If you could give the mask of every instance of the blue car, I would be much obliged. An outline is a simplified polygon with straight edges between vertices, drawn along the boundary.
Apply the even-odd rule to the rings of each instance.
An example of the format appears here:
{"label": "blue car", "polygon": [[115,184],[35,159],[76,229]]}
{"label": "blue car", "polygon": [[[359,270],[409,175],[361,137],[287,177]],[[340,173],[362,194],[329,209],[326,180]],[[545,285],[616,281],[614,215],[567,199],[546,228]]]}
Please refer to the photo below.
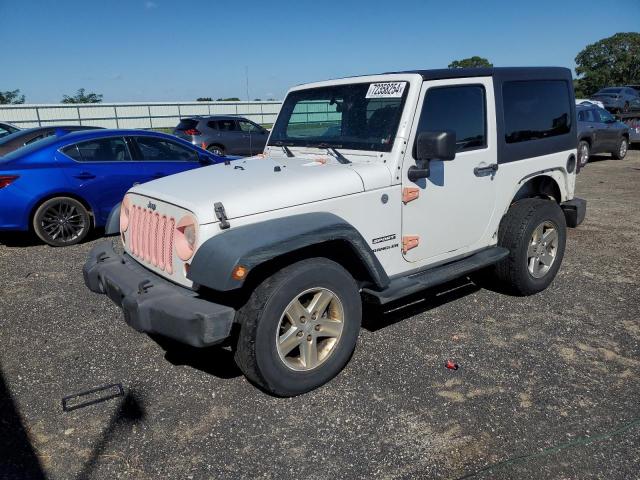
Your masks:
{"label": "blue car", "polygon": [[133,185],[202,166],[222,162],[226,160],[169,134],[136,130],[101,130],[74,132],[60,131],[55,135],[26,146],[0,158],[0,231],[33,231],[42,240],[51,246],[68,246],[82,241],[93,228],[104,226],[112,209]]}

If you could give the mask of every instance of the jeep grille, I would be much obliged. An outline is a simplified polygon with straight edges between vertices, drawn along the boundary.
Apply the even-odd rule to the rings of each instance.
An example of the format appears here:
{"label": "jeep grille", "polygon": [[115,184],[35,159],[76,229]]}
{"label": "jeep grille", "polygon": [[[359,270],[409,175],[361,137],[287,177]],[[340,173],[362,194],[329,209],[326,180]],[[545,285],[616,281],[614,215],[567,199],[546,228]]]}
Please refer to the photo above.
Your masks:
{"label": "jeep grille", "polygon": [[139,259],[171,274],[173,270],[173,250],[175,223],[175,219],[166,215],[162,215],[149,209],[134,205],[131,210],[129,233],[126,237],[126,242],[130,252]]}

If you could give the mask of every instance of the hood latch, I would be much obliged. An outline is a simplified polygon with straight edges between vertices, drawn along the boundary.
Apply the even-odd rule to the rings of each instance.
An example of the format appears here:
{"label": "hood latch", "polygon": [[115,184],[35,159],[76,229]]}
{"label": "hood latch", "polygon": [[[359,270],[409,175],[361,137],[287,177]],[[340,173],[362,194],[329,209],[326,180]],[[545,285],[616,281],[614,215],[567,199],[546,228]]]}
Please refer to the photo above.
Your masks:
{"label": "hood latch", "polygon": [[230,226],[223,204],[220,202],[216,202],[214,205],[215,214],[218,219],[220,223],[220,230],[228,229]]}

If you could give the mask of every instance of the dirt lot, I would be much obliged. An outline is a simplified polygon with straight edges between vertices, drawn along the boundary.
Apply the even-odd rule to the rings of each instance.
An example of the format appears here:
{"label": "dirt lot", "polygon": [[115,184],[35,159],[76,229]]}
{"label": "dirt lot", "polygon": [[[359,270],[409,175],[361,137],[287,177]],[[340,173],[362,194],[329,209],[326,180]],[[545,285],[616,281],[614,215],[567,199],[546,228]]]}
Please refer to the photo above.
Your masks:
{"label": "dirt lot", "polygon": [[[233,364],[231,352],[217,348],[199,351],[159,344],[125,325],[120,312],[106,297],[90,293],[82,284],[81,265],[95,241],[67,249],[52,249],[15,236],[0,238],[0,478],[338,478],[640,478],[640,207],[640,151],[636,149],[622,162],[602,158],[587,167],[579,177],[577,194],[589,200],[587,219],[579,229],[569,231],[567,251],[559,276],[547,291],[527,299],[504,296],[461,281],[414,298],[387,311],[368,309],[355,356],[340,376],[323,388],[298,398],[284,399],[269,397],[248,383]],[[63,414],[61,397],[95,386],[121,381],[128,396]],[[449,357],[460,363],[459,371],[446,370],[442,364]]]}

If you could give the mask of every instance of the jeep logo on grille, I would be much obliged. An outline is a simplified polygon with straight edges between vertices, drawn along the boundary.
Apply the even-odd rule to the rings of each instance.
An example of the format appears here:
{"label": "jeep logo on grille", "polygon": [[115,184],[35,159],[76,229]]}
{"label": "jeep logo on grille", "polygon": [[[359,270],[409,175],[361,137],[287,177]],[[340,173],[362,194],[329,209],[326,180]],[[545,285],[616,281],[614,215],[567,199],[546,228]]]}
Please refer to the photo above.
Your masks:
{"label": "jeep logo on grille", "polygon": [[156,204],[155,204],[151,202],[149,202],[147,206],[147,208],[152,210],[155,211],[156,209]]}

